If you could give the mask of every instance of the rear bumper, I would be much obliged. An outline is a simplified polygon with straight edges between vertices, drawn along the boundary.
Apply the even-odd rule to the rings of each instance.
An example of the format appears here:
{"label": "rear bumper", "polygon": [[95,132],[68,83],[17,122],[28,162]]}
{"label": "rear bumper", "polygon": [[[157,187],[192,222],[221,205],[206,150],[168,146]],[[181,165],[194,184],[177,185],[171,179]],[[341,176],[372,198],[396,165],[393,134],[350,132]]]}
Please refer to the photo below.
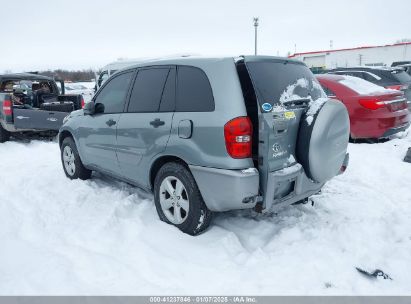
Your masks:
{"label": "rear bumper", "polygon": [[196,166],[189,166],[192,173],[196,181],[203,198],[208,208],[212,211],[223,211],[252,208],[256,205],[259,189],[259,174],[257,169],[253,168],[242,170],[231,170],[211,168]]}
{"label": "rear bumper", "polygon": [[[212,211],[226,211],[231,210],[253,208],[257,202],[261,202],[261,196],[259,196],[259,185],[260,179],[258,170],[253,168],[242,170],[231,170],[211,168],[196,166],[189,166],[198,186],[207,207]],[[268,173],[267,186],[265,192],[262,198],[263,208],[267,210],[277,210],[284,206],[292,204],[319,192],[325,183],[316,183],[307,177],[301,165],[299,163],[281,170]],[[343,164],[344,170],[348,166],[349,158],[347,153]],[[284,193],[284,184],[288,190]],[[340,174],[344,171],[342,171],[335,174]]]}
{"label": "rear bumper", "polygon": [[410,117],[408,109],[395,112],[391,112],[381,113],[378,116],[376,112],[374,116],[356,118],[352,119],[351,130],[351,134],[352,138],[356,139],[365,138],[383,138],[388,137],[406,129],[410,124]]}
{"label": "rear bumper", "polygon": [[[325,183],[316,183],[307,177],[301,165],[299,163],[292,166],[278,171],[268,173],[267,188],[264,196],[263,207],[267,210],[277,210],[283,207],[297,202],[319,192]],[[276,190],[280,188],[280,186],[285,184],[288,185],[288,193],[277,193]]]}
{"label": "rear bumper", "polygon": [[410,122],[406,124],[405,125],[393,128],[388,129],[382,136],[384,138],[386,138],[396,134],[404,131],[410,127],[411,123]]}

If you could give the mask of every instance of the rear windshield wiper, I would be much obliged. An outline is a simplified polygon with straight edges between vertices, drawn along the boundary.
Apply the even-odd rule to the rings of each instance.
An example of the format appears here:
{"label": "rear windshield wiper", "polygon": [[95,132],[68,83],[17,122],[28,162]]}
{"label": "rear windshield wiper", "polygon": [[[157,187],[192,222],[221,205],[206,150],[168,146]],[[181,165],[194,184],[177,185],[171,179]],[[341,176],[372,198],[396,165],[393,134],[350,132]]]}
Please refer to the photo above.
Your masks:
{"label": "rear windshield wiper", "polygon": [[300,99],[295,99],[283,102],[282,101],[282,105],[286,106],[301,105],[308,105],[311,100],[312,99],[306,98],[302,98]]}

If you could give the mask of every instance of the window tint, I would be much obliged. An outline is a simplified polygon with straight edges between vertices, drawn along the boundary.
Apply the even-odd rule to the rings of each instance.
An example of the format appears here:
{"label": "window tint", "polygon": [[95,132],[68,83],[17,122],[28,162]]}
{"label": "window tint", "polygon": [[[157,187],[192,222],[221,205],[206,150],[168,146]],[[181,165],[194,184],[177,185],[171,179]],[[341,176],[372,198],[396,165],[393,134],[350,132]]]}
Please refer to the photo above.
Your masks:
{"label": "window tint", "polygon": [[201,69],[193,67],[181,66],[178,69],[177,102],[176,107],[176,111],[185,112],[205,112],[214,111],[215,106],[211,87],[208,79],[205,73]]}
{"label": "window tint", "polygon": [[102,89],[96,98],[95,103],[100,103],[104,105],[104,113],[116,113],[123,112],[124,105],[130,83],[133,75],[133,71],[121,74],[109,80],[109,81]]}
{"label": "window tint", "polygon": [[169,73],[170,68],[154,68],[150,69],[144,69],[139,71],[134,84],[132,93],[130,98],[130,102],[128,108],[128,112],[156,112],[159,110],[160,102],[163,92],[166,80]]}

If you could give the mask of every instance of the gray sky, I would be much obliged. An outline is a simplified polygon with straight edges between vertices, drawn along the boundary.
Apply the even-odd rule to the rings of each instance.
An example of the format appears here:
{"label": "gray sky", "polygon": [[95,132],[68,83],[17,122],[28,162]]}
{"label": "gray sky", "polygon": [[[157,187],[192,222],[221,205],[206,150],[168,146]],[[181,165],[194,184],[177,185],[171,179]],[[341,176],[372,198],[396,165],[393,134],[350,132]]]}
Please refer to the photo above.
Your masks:
{"label": "gray sky", "polygon": [[259,54],[286,56],[288,51],[293,52],[296,43],[298,52],[329,49],[330,40],[334,40],[334,48],[342,48],[369,45],[390,44],[401,38],[411,38],[411,0],[353,0],[337,1],[315,0],[248,1],[184,0],[147,0],[143,1],[121,0],[59,0],[44,0],[38,1],[21,0],[17,1],[1,1],[1,21],[2,29],[0,53],[0,73],[10,69],[14,72],[43,69],[65,68],[70,69],[97,68],[119,58],[151,57],[186,53],[202,55],[231,55],[252,54],[254,50],[254,39],[253,16],[260,16],[259,37]]}

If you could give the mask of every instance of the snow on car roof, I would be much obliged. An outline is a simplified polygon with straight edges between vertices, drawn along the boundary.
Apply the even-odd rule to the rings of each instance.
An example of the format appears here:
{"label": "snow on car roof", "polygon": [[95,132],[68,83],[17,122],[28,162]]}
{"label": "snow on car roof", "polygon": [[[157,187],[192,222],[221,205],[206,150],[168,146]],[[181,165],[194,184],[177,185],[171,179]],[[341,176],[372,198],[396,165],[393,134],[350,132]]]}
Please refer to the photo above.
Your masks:
{"label": "snow on car roof", "polygon": [[352,76],[345,75],[341,75],[342,79],[338,80],[338,82],[346,86],[359,94],[363,95],[379,93],[383,93],[396,92],[395,90],[390,90],[360,78]]}

